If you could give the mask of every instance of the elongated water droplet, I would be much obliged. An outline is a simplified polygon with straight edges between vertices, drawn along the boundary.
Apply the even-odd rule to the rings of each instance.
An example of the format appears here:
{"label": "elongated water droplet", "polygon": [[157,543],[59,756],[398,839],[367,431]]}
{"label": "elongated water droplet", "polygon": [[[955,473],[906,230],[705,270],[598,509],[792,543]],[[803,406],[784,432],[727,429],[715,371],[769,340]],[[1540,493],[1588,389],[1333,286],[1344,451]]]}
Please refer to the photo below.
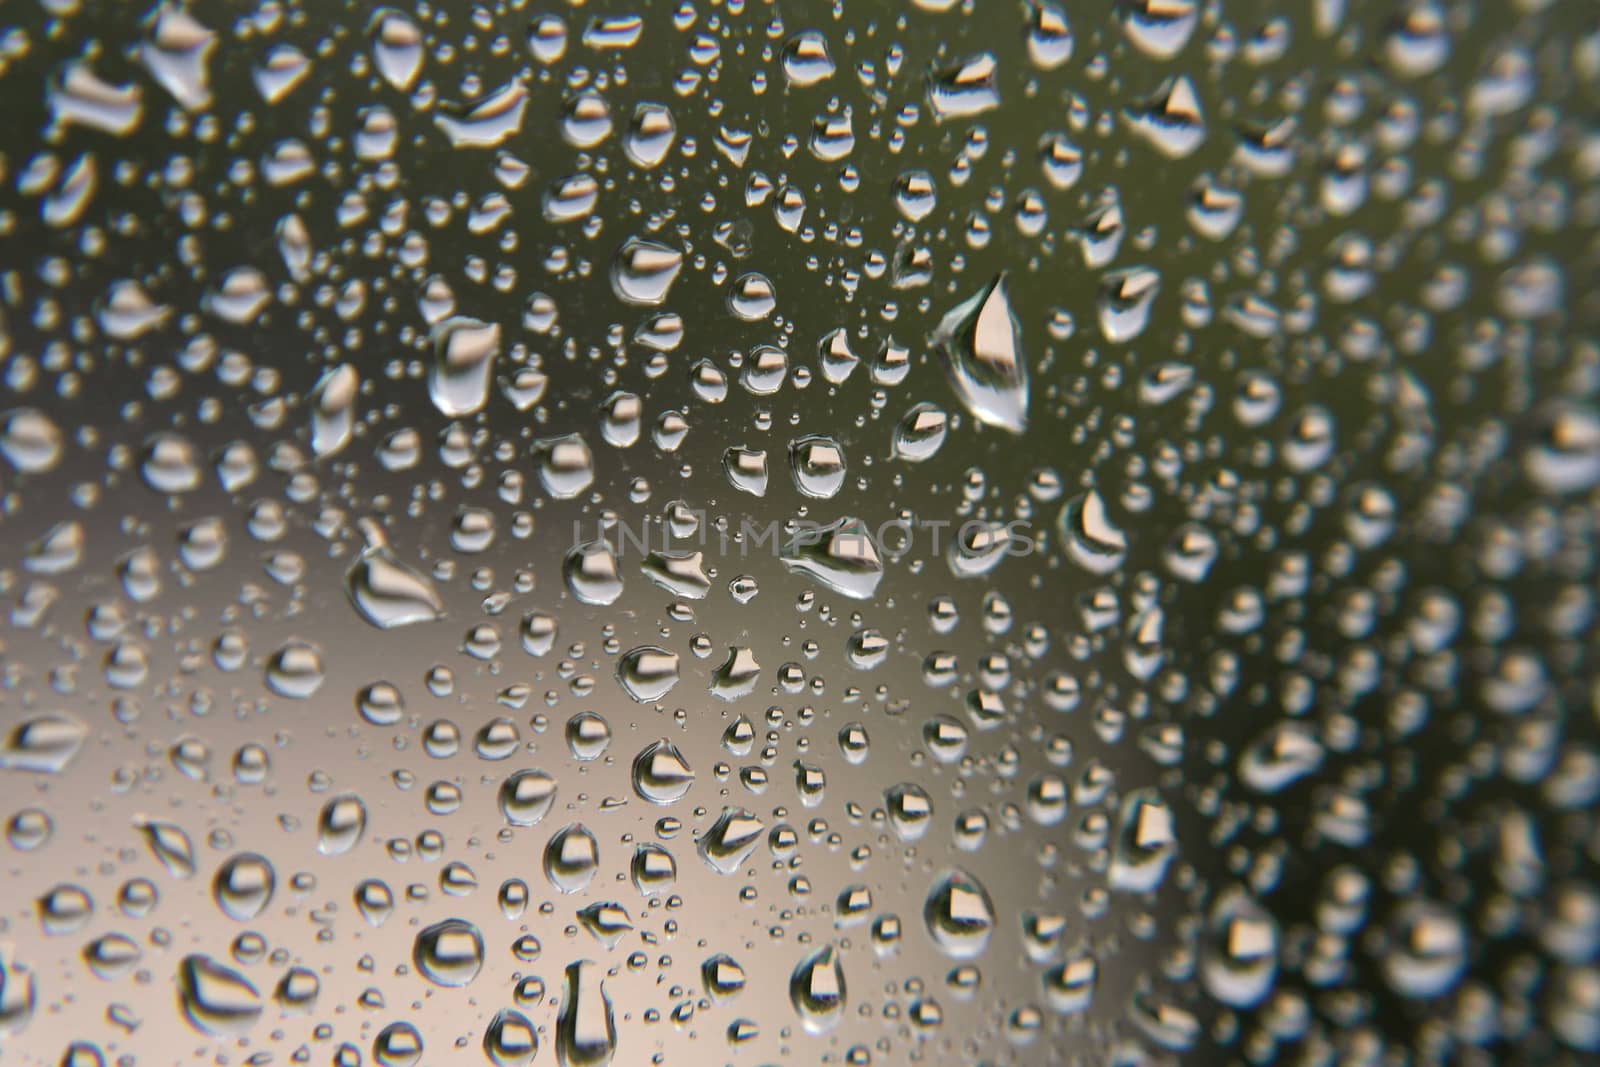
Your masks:
{"label": "elongated water droplet", "polygon": [[559,830],[549,841],[544,852],[543,868],[551,884],[561,892],[569,894],[580,892],[588,886],[597,872],[599,861],[598,844],[593,834],[581,823],[573,823]]}
{"label": "elongated water droplet", "polygon": [[1154,891],[1162,882],[1178,848],[1172,810],[1154,789],[1141,789],[1129,794],[1122,805],[1117,833],[1113,848],[1109,880],[1111,888],[1125,892],[1144,893]]}
{"label": "elongated water droplet", "polygon": [[381,526],[371,520],[365,520],[360,527],[367,544],[346,576],[346,587],[349,598],[361,616],[374,627],[385,630],[436,620],[444,614],[442,602],[431,580],[400,562],[390,546]]}
{"label": "elongated water droplet", "polygon": [[617,1050],[617,1033],[611,1000],[606,990],[601,968],[592,961],[582,960],[571,964],[565,969],[562,1001],[557,1020],[557,1053],[562,1067],[607,1067]]}
{"label": "elongated water droplet", "polygon": [[328,801],[323,808],[318,819],[318,851],[325,855],[333,856],[347,853],[359,843],[365,832],[367,820],[367,810],[360,798],[353,794],[343,794]]}
{"label": "elongated water droplet", "polygon": [[798,963],[791,974],[789,985],[791,1002],[806,1031],[816,1034],[824,1033],[836,1027],[843,1016],[847,1001],[846,983],[837,948],[831,942],[809,954]]}
{"label": "elongated water droplet", "polygon": [[1019,435],[1026,428],[1029,402],[1028,366],[1021,349],[1021,328],[1007,294],[1005,273],[1001,273],[986,288],[948,312],[935,329],[931,339],[942,355],[948,376],[958,397],[978,421]]}
{"label": "elongated water droplet", "polygon": [[883,576],[883,563],[867,525],[858,519],[847,517],[825,527],[804,529],[797,533],[785,547],[783,561],[786,567],[812,577],[836,592],[855,599],[867,600],[873,597]]}
{"label": "elongated water droplet", "polygon": [[47,774],[62,772],[78,753],[88,735],[88,726],[62,711],[28,717],[16,725],[0,742],[0,770],[15,770]]}
{"label": "elongated water droplet", "polygon": [[151,853],[172,876],[182,879],[192,878],[196,872],[196,864],[194,847],[187,833],[174,823],[138,817],[136,823]]}
{"label": "elongated water droplet", "polygon": [[350,440],[353,431],[355,418],[355,402],[361,382],[355,368],[349,364],[342,364],[325,373],[313,388],[309,401],[311,408],[311,448],[318,457],[329,456],[342,450]]}

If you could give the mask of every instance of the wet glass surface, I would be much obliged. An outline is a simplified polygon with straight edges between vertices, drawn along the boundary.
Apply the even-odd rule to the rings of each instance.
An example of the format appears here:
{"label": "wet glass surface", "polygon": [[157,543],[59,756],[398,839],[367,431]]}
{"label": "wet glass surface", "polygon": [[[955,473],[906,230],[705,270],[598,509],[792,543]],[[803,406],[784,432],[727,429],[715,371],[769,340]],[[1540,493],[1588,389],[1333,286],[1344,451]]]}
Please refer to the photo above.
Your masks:
{"label": "wet glass surface", "polygon": [[345,4],[17,0],[0,11],[0,812],[0,1062],[24,1064],[865,1064],[1575,1062],[1600,1050],[1595,524],[1600,517],[1599,32],[1584,3],[1021,3]]}

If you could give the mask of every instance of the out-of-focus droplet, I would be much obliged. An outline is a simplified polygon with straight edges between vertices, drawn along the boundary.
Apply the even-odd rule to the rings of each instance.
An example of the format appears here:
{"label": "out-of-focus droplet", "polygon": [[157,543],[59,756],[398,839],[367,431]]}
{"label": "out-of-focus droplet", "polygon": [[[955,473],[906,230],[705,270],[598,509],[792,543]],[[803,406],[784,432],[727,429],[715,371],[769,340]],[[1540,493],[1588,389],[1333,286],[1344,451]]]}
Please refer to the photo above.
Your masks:
{"label": "out-of-focus droplet", "polygon": [[240,922],[248,922],[257,917],[271,901],[276,884],[276,873],[270,861],[256,853],[241,853],[231,857],[219,866],[213,882],[213,895],[219,907],[228,917]]}
{"label": "out-of-focus droplet", "polygon": [[325,855],[334,856],[345,854],[355,847],[363,837],[367,822],[366,806],[356,794],[344,794],[330,800],[324,805],[318,820],[318,851]]}
{"label": "out-of-focus droplet", "polygon": [[205,1034],[222,1037],[243,1035],[250,1031],[262,1013],[263,1005],[259,992],[240,972],[220,964],[207,955],[195,954],[184,958],[178,968],[179,998],[184,1014],[195,1028]]}
{"label": "out-of-focus droplet", "polygon": [[310,440],[313,452],[319,457],[329,456],[342,450],[348,443],[353,432],[355,416],[355,402],[359,389],[359,376],[351,364],[342,364],[325,373],[314,387],[310,396],[311,420]]}

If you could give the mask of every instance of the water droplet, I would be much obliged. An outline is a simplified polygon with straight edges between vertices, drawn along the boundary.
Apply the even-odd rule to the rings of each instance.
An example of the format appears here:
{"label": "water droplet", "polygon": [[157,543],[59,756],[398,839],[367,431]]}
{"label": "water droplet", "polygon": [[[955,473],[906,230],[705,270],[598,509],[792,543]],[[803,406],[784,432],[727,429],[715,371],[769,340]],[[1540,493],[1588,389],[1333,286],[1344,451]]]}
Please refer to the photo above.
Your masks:
{"label": "water droplet", "polygon": [[178,971],[179,997],[184,1014],[197,1030],[213,1036],[241,1036],[248,1033],[262,1013],[263,1005],[259,992],[241,973],[218,963],[209,956],[194,954],[183,958]]}
{"label": "water droplet", "polygon": [[472,415],[483,409],[488,399],[494,361],[499,352],[501,335],[500,326],[464,316],[452,316],[434,325],[432,334],[435,356],[429,379],[429,394],[435,406],[441,414],[451,418]]}
{"label": "water droplet", "polygon": [[1160,287],[1160,275],[1148,267],[1134,267],[1112,272],[1104,277],[1096,304],[1101,332],[1110,343],[1125,344],[1141,335],[1149,323],[1151,307]]}
{"label": "water droplet", "polygon": [[392,88],[403,92],[411,89],[420,71],[424,56],[422,32],[409,17],[393,9],[383,8],[374,14],[370,23],[375,60],[379,72]]}
{"label": "water droplet", "polygon": [[843,971],[835,945],[827,944],[806,956],[794,968],[789,981],[790,1000],[805,1029],[814,1034],[824,1033],[834,1028],[842,1019],[847,1002],[847,991]]}
{"label": "water droplet", "polygon": [[571,964],[565,969],[562,1001],[557,1021],[557,1053],[562,1067],[607,1067],[617,1050],[617,1033],[611,1000],[606,990],[600,967],[591,961],[581,960]]}
{"label": "water droplet", "polygon": [[617,677],[624,691],[636,702],[647,704],[660,701],[679,681],[679,662],[677,654],[656,646],[641,646],[625,653],[619,661]]}
{"label": "water droplet", "polygon": [[417,934],[413,947],[412,958],[420,975],[436,985],[448,988],[466,986],[477,976],[484,962],[484,946],[481,934],[475,926],[461,919],[448,919],[429,926]]}
{"label": "water droplet", "polygon": [[353,794],[343,794],[330,800],[324,806],[318,818],[318,851],[325,855],[334,856],[347,853],[359,843],[365,832],[367,820],[366,807],[359,797]]}
{"label": "water droplet", "polygon": [[586,711],[575,715],[568,721],[565,733],[568,747],[574,758],[581,762],[591,762],[603,756],[608,748],[612,737],[611,728],[606,719],[594,712]]}
{"label": "water droplet", "polygon": [[828,499],[835,495],[843,485],[846,477],[846,463],[844,451],[835,438],[827,435],[810,435],[792,442],[789,450],[790,462],[796,486],[804,496],[820,499]]}
{"label": "water droplet", "polygon": [[746,809],[725,806],[717,819],[701,838],[698,844],[699,854],[709,867],[723,875],[736,874],[758,845],[765,826],[760,819]]}
{"label": "water droplet", "polygon": [[1467,964],[1468,938],[1460,917],[1446,906],[1432,901],[1419,899],[1402,903],[1389,925],[1385,939],[1386,948],[1381,961],[1384,976],[1391,988],[1404,997],[1417,999],[1432,999],[1448,993],[1458,982]]}
{"label": "water droplet", "polygon": [[421,1035],[413,1024],[402,1021],[392,1023],[379,1032],[373,1041],[372,1050],[374,1060],[378,1067],[414,1067],[421,1059],[424,1047]]}
{"label": "water droplet", "polygon": [[1208,934],[1201,960],[1201,979],[1206,991],[1221,1003],[1237,1008],[1250,1008],[1262,1002],[1271,990],[1277,973],[1278,929],[1276,920],[1241,888],[1233,887],[1219,894],[1213,904],[1208,921]]}
{"label": "water droplet", "polygon": [[299,700],[309,699],[319,690],[326,676],[321,654],[314,646],[300,641],[292,641],[272,654],[267,661],[265,672],[265,684],[274,693],[282,697]]}
{"label": "water droplet", "polygon": [[0,419],[0,453],[20,473],[28,474],[45,473],[59,464],[64,449],[64,438],[59,427],[48,415],[31,408],[19,408],[6,412]]}
{"label": "water droplet", "polygon": [[626,910],[621,905],[611,902],[597,902],[578,911],[579,921],[587,931],[608,949],[614,949],[628,933],[635,929]]}
{"label": "water droplet", "polygon": [[196,864],[194,848],[189,836],[181,827],[169,822],[139,817],[134,821],[151,853],[173,877],[184,879],[192,878],[196,872]]}
{"label": "water droplet", "polygon": [[1126,119],[1133,130],[1168,159],[1181,159],[1193,154],[1203,143],[1206,132],[1197,92],[1187,76],[1169,80],[1139,107],[1125,112]]}
{"label": "water droplet", "polygon": [[959,398],[978,421],[1020,435],[1026,427],[1029,400],[1028,367],[1021,350],[1021,328],[1007,294],[1005,273],[1000,274],[984,289],[946,314],[933,333],[932,341],[942,355],[949,378]]}
{"label": "water droplet", "polygon": [[680,750],[668,740],[664,738],[650,744],[639,753],[632,764],[632,779],[635,790],[644,799],[656,805],[670,805],[683,797],[694,783],[695,775]]}
{"label": "water droplet", "polygon": [[662,846],[651,843],[638,845],[631,863],[630,872],[636,888],[640,893],[648,896],[666,889],[675,883],[677,873],[676,860]]}
{"label": "water droplet", "polygon": [[683,252],[632,236],[619,249],[612,271],[612,284],[618,298],[629,304],[648,306],[657,306],[665,302],[683,263]]}
{"label": "water droplet", "polygon": [[1121,12],[1124,31],[1130,42],[1145,55],[1155,59],[1168,59],[1176,55],[1188,42],[1199,20],[1200,8],[1196,0],[1134,0],[1122,6]]}
{"label": "water droplet", "polygon": [[785,44],[782,56],[783,69],[790,84],[799,87],[810,86],[832,77],[835,72],[835,65],[830,55],[826,38],[819,31],[807,30],[793,35]]}
{"label": "water droplet", "polygon": [[929,890],[923,910],[926,927],[936,946],[947,955],[959,959],[970,959],[982,954],[986,948],[995,923],[993,903],[985,887],[971,874],[959,868],[953,868],[940,875]]}
{"label": "water droplet", "polygon": [[213,895],[220,909],[234,921],[247,922],[257,917],[271,901],[276,884],[276,873],[270,861],[257,853],[240,853],[226,860],[218,869],[213,882]]}
{"label": "water droplet", "polygon": [[598,844],[593,834],[582,823],[573,823],[563,828],[553,835],[546,847],[543,860],[544,871],[551,884],[561,892],[568,894],[580,892],[587,888],[597,872],[599,863]]}
{"label": "water droplet", "polygon": [[88,735],[88,726],[62,711],[31,716],[18,723],[0,742],[0,770],[14,770],[45,774],[54,774],[62,772],[78,753]]}
{"label": "water droplet", "polygon": [[948,429],[948,418],[945,412],[931,403],[921,402],[912,406],[897,425],[891,442],[892,454],[897,458],[910,462],[922,462],[932,458],[944,444]]}
{"label": "water droplet", "polygon": [[603,540],[581,543],[568,553],[564,566],[565,578],[573,596],[583,603],[601,606],[609,605],[622,595],[623,585],[617,557],[608,543]]}
{"label": "water droplet", "polygon": [[866,600],[874,596],[884,574],[882,561],[867,525],[858,519],[847,517],[826,526],[800,530],[785,547],[783,561],[786,567],[814,578],[836,592],[855,599]]}
{"label": "water droplet", "polygon": [[351,364],[342,364],[324,373],[313,389],[309,398],[311,413],[311,447],[317,457],[325,457],[339,452],[348,444],[353,432],[355,416],[355,403],[360,383],[358,374]]}
{"label": "water droplet", "polygon": [[1099,575],[1109,574],[1120,568],[1127,554],[1128,542],[1127,535],[1111,523],[1104,500],[1097,491],[1091,490],[1069,500],[1063,507],[1058,521],[1061,537],[1071,559],[1086,571]]}
{"label": "water droplet", "polygon": [[539,1045],[536,1029],[528,1017],[515,1010],[504,1009],[497,1012],[485,1029],[483,1048],[486,1058],[496,1067],[524,1067],[532,1062],[538,1053]]}
{"label": "water droplet", "polygon": [[930,70],[927,77],[927,99],[937,121],[971,117],[999,107],[1000,103],[998,84],[998,62],[992,53],[977,53],[959,62]]}
{"label": "water droplet", "polygon": [[1109,879],[1110,888],[1126,892],[1143,893],[1152,892],[1162,883],[1178,847],[1172,810],[1153,789],[1140,789],[1129,794],[1123,802],[1112,857]]}
{"label": "water droplet", "polygon": [[934,808],[932,799],[925,789],[914,783],[899,783],[888,788],[885,792],[885,802],[890,823],[896,834],[903,841],[916,841],[923,837],[930,827]]}
{"label": "water droplet", "polygon": [[385,630],[436,620],[444,615],[442,601],[431,580],[400,562],[390,546],[381,526],[372,520],[364,520],[361,526],[366,545],[346,576],[346,589],[352,603],[363,618],[378,629]]}
{"label": "water droplet", "polygon": [[155,81],[170,93],[183,108],[190,111],[202,111],[210,105],[209,64],[211,52],[216,48],[216,35],[197,20],[186,9],[175,4],[163,4],[158,7],[149,38],[139,47],[140,58]]}

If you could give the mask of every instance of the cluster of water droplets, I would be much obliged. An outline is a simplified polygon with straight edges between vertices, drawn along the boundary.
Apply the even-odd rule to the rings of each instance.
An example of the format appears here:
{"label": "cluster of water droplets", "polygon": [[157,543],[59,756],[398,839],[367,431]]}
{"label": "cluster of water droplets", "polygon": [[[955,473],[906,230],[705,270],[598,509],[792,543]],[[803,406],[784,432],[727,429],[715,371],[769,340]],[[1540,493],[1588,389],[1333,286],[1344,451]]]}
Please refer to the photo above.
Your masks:
{"label": "cluster of water droplets", "polygon": [[1600,346],[1584,273],[1600,223],[1600,33],[1573,7],[1528,0],[1493,15],[1426,0],[1376,10],[1332,0],[1277,14],[1162,0],[1078,10],[1046,0],[783,7],[758,3],[390,5],[347,19],[298,2],[117,8],[55,0],[1,15],[0,82],[17,109],[0,149],[0,452],[3,872],[12,906],[0,914],[0,1060],[88,1065],[130,1062],[494,1063],[959,1062],[1156,1061],[1168,1055],[1358,1063],[1576,1057],[1600,1052],[1600,896],[1592,847],[1600,785],[1594,575],[1600,480]]}

